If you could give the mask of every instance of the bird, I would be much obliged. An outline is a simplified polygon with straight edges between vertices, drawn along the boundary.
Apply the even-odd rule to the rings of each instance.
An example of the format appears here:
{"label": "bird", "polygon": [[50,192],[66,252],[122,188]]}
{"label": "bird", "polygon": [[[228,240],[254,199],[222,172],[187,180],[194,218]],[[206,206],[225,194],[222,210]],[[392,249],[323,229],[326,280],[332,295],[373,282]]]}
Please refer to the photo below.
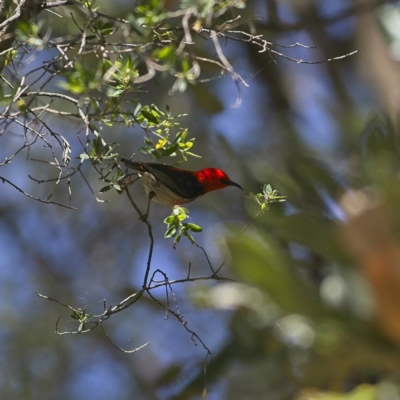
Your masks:
{"label": "bird", "polygon": [[183,169],[159,163],[149,163],[129,160],[125,158],[120,158],[127,168],[131,168],[138,171],[142,182],[149,200],[147,211],[145,215],[147,217],[151,200],[164,205],[175,206],[188,203],[209,192],[231,186],[244,190],[238,183],[232,181],[225,172],[216,168],[206,168],[199,171],[195,171]]}

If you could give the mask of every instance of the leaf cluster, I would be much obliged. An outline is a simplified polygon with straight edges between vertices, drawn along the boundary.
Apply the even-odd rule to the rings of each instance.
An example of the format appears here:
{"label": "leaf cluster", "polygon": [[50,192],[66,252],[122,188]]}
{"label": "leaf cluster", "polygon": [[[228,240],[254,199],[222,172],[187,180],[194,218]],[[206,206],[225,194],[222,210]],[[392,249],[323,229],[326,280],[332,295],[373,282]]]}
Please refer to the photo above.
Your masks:
{"label": "leaf cluster", "polygon": [[196,243],[194,238],[190,232],[197,233],[202,232],[202,228],[198,225],[192,223],[184,222],[185,220],[189,218],[189,210],[183,207],[179,206],[175,206],[173,209],[172,214],[165,219],[163,223],[167,224],[167,229],[164,236],[166,238],[174,238],[174,248],[180,240],[182,236],[187,237],[191,243],[195,244]]}

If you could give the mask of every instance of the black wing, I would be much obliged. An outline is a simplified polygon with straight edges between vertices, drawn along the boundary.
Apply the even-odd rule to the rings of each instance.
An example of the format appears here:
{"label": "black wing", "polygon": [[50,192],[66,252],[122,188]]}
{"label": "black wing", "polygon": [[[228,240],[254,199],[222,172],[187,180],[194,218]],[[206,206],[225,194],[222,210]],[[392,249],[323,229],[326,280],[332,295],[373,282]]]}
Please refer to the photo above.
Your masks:
{"label": "black wing", "polygon": [[126,166],[142,172],[149,172],[154,175],[156,179],[166,186],[171,191],[187,200],[195,199],[197,197],[205,193],[203,186],[198,181],[192,173],[181,169],[166,165],[157,163],[149,163],[135,162],[122,158],[121,161],[125,163]]}

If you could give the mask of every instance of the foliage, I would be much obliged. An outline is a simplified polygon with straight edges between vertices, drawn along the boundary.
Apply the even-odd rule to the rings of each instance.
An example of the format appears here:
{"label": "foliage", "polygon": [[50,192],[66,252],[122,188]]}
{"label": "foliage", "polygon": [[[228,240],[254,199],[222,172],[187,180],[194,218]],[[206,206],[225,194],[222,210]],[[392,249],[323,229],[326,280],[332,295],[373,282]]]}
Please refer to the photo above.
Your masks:
{"label": "foliage", "polygon": [[197,225],[192,223],[184,222],[188,217],[189,212],[185,207],[175,206],[171,215],[164,220],[164,223],[167,224],[167,230],[164,236],[166,238],[174,238],[174,242],[175,244],[179,242],[182,236],[187,237],[192,243],[196,243],[193,237],[189,232],[202,232],[202,228]]}
{"label": "foliage", "polygon": [[[365,125],[366,84],[355,77],[352,55],[360,42],[342,39],[352,32],[335,26],[383,2],[352,6],[328,19],[315,1],[282,6],[267,0],[268,24],[254,17],[261,4],[232,0],[216,2],[183,0],[178,4],[156,0],[126,6],[129,12],[112,14],[95,1],[5,1],[0,6],[0,100],[1,182],[24,200],[0,202],[4,263],[13,264],[10,276],[4,271],[4,320],[6,344],[16,339],[14,327],[33,327],[14,347],[24,363],[6,369],[0,388],[10,381],[13,388],[24,386],[28,376],[36,376],[33,390],[4,398],[33,397],[38,389],[35,362],[45,357],[51,373],[54,353],[62,369],[62,380],[49,379],[44,387],[55,381],[55,391],[45,395],[78,398],[88,385],[77,385],[79,394],[68,393],[64,370],[74,370],[73,360],[85,367],[72,376],[73,384],[86,373],[101,379],[101,374],[86,367],[86,360],[111,366],[123,383],[109,386],[123,388],[123,395],[137,398],[132,380],[143,392],[143,398],[191,398],[224,392],[225,398],[342,399],[398,398],[400,287],[398,275],[400,219],[398,215],[400,158],[398,132],[394,109],[371,116]],[[120,157],[136,157],[135,150],[145,159],[176,165],[202,157],[205,162],[226,162],[249,188],[263,188],[242,205],[236,196],[223,203],[195,203],[207,209],[200,226],[189,221],[189,210],[176,206],[164,221],[167,226],[164,238],[173,238],[175,253],[162,237],[155,217],[142,212],[134,178],[120,164]],[[204,84],[226,76],[230,78],[237,95],[229,99],[235,112],[242,112],[245,129],[234,137],[210,138],[211,118],[199,105]],[[148,346],[142,357],[114,357],[109,348],[134,354],[148,345],[150,335],[160,335],[162,346]],[[165,100],[166,92],[186,101],[191,93],[195,99],[190,116],[177,109],[181,104]],[[388,7],[380,21],[394,44],[396,37]],[[179,323],[173,332],[166,320],[158,330],[159,309]],[[215,101],[217,93],[226,98],[225,85],[210,89],[205,102]],[[43,294],[40,308],[28,295],[39,287]],[[58,319],[47,303],[55,304],[67,313]],[[299,31],[321,48],[300,44]],[[54,331],[59,335],[76,335],[68,341],[46,336]],[[133,337],[142,344],[127,351],[124,345]],[[242,97],[250,82],[258,89],[247,98]],[[105,335],[107,346],[93,334],[84,336],[96,329]],[[358,37],[376,33],[369,23],[367,27]],[[125,363],[127,380],[116,366]],[[15,361],[5,344],[5,359]],[[366,38],[371,48],[382,41]],[[118,398],[122,392],[109,395],[106,389],[101,395]],[[11,301],[13,294],[23,290],[21,298]],[[199,347],[187,350],[186,339]],[[335,138],[324,143],[326,130]],[[375,63],[356,61],[367,69]],[[374,87],[398,88],[381,82]],[[319,63],[337,60],[324,69]],[[383,53],[374,48],[372,60]],[[271,37],[289,45],[273,44]],[[34,304],[29,316],[22,312]],[[314,124],[305,124],[312,114]],[[101,352],[101,360],[90,358]],[[317,130],[318,138],[308,136]]]}
{"label": "foliage", "polygon": [[279,194],[278,190],[273,190],[270,184],[264,184],[262,193],[258,193],[256,194],[250,193],[251,196],[254,200],[260,207],[260,212],[265,212],[263,211],[269,210],[271,204],[283,202],[287,199],[287,196],[283,196]]}

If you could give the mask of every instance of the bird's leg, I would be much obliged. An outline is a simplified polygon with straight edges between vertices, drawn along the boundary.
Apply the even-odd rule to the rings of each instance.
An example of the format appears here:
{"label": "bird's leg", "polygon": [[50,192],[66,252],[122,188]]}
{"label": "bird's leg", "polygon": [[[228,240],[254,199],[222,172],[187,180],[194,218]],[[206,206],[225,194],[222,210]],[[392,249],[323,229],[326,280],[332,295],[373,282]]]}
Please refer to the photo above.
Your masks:
{"label": "bird's leg", "polygon": [[132,185],[135,182],[139,179],[140,179],[140,176],[138,176],[134,179],[132,181],[132,175],[138,175],[134,173],[132,174],[130,174],[126,176],[128,178],[125,180],[125,184],[128,186]]}
{"label": "bird's leg", "polygon": [[144,221],[146,221],[148,217],[149,213],[151,200],[156,194],[155,192],[151,191],[148,195],[148,201],[146,213],[141,216],[140,216],[139,220]]}

